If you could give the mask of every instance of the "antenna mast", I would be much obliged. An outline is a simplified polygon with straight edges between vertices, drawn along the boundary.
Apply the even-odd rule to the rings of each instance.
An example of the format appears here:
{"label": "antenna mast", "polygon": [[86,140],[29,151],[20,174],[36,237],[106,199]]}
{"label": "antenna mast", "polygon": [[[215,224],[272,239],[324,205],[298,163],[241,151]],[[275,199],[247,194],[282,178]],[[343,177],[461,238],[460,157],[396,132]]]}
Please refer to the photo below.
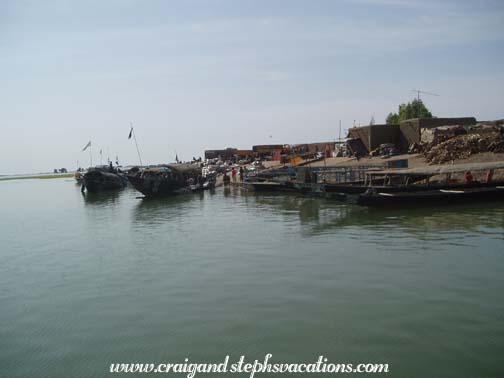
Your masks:
{"label": "antenna mast", "polygon": [[416,112],[416,116],[418,119],[419,115],[420,97],[420,93],[435,96],[441,96],[438,94],[434,93],[420,90],[416,89],[412,89],[411,91],[417,93],[417,101]]}

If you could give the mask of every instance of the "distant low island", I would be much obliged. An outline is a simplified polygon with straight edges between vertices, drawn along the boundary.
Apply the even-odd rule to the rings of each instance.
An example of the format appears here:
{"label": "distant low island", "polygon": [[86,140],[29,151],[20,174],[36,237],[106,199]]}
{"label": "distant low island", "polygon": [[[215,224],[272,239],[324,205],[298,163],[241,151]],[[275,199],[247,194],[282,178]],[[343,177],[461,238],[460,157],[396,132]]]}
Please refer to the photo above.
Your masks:
{"label": "distant low island", "polygon": [[25,179],[45,179],[64,178],[68,178],[73,177],[73,173],[69,173],[59,174],[48,173],[48,174],[19,175],[5,176],[1,176],[0,174],[0,181],[20,180]]}

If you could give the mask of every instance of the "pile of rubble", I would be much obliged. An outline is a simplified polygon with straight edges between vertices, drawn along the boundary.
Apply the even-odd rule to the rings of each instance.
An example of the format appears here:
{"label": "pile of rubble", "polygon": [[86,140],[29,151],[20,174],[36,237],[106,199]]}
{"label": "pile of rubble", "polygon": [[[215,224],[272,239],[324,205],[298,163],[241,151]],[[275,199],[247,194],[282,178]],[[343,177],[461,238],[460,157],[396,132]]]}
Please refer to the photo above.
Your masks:
{"label": "pile of rubble", "polygon": [[425,146],[424,150],[424,155],[427,161],[432,164],[441,164],[452,161],[467,158],[475,154],[483,152],[504,152],[504,132],[492,132],[490,133],[480,134],[476,133],[456,136],[441,143]]}

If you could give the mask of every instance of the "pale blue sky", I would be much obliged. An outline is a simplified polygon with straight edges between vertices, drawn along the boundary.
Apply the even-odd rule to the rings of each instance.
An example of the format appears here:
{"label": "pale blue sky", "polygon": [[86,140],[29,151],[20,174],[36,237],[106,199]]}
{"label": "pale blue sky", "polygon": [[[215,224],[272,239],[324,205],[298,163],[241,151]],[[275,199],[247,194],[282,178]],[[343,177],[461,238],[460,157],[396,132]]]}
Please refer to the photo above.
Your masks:
{"label": "pale blue sky", "polygon": [[0,174],[49,171],[56,167],[75,168],[78,159],[83,166],[89,164],[89,155],[80,151],[89,139],[93,142],[94,162],[99,161],[98,149],[118,155],[122,163],[138,163],[133,142],[127,140],[130,120],[134,123],[144,162],[155,163],[174,161],[175,149],[183,160],[202,155],[204,149],[230,146],[244,148],[263,143],[294,143],[331,140],[338,137],[338,119],[347,129],[354,122],[367,125],[372,115],[379,123],[401,103],[411,99],[413,88],[439,93],[441,97],[424,97],[425,104],[438,116],[476,116],[479,120],[504,118],[504,1],[443,1],[425,0],[241,1],[237,0],[165,1],[4,1],[0,2],[0,132]]}

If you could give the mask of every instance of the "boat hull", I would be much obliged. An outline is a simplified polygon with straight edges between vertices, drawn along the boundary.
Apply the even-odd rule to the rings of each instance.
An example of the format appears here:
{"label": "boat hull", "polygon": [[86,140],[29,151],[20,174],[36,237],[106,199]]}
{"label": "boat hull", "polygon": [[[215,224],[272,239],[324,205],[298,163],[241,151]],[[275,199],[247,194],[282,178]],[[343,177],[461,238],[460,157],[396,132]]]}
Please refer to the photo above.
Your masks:
{"label": "boat hull", "polygon": [[189,193],[199,188],[202,179],[201,172],[201,167],[197,165],[187,164],[167,164],[138,171],[128,175],[128,180],[136,190],[149,197],[154,197],[171,196],[184,193]]}
{"label": "boat hull", "polygon": [[88,192],[96,192],[114,190],[119,190],[125,188],[127,185],[127,179],[124,175],[106,172],[96,171],[89,171],[84,175],[83,180],[83,184]]}
{"label": "boat hull", "polygon": [[[504,181],[495,181],[489,184],[480,182],[474,182],[470,184],[463,184],[459,183],[451,184],[439,184],[421,185],[399,186],[378,186],[374,185],[372,188],[379,192],[391,193],[404,192],[419,192],[441,190],[462,190],[472,188],[491,188],[499,186],[504,186]],[[371,187],[363,185],[333,184],[320,184],[323,191],[327,193],[356,194],[363,194]]]}
{"label": "boat hull", "polygon": [[426,204],[438,204],[442,205],[456,203],[471,203],[475,202],[500,200],[504,199],[504,187],[497,187],[464,188],[452,189],[429,190],[416,192],[408,192],[388,193],[378,192],[359,195],[357,202],[359,205],[380,207],[387,206],[416,206]]}
{"label": "boat hull", "polygon": [[291,182],[280,183],[276,182],[249,182],[245,185],[250,187],[254,190],[258,192],[295,192],[297,191]]}
{"label": "boat hull", "polygon": [[132,184],[134,188],[146,196],[152,197],[163,196],[170,196],[179,194],[184,188],[188,189],[187,185],[183,185],[179,182],[175,180],[163,179],[151,179],[150,177],[142,178],[143,177],[128,176],[128,181]]}

